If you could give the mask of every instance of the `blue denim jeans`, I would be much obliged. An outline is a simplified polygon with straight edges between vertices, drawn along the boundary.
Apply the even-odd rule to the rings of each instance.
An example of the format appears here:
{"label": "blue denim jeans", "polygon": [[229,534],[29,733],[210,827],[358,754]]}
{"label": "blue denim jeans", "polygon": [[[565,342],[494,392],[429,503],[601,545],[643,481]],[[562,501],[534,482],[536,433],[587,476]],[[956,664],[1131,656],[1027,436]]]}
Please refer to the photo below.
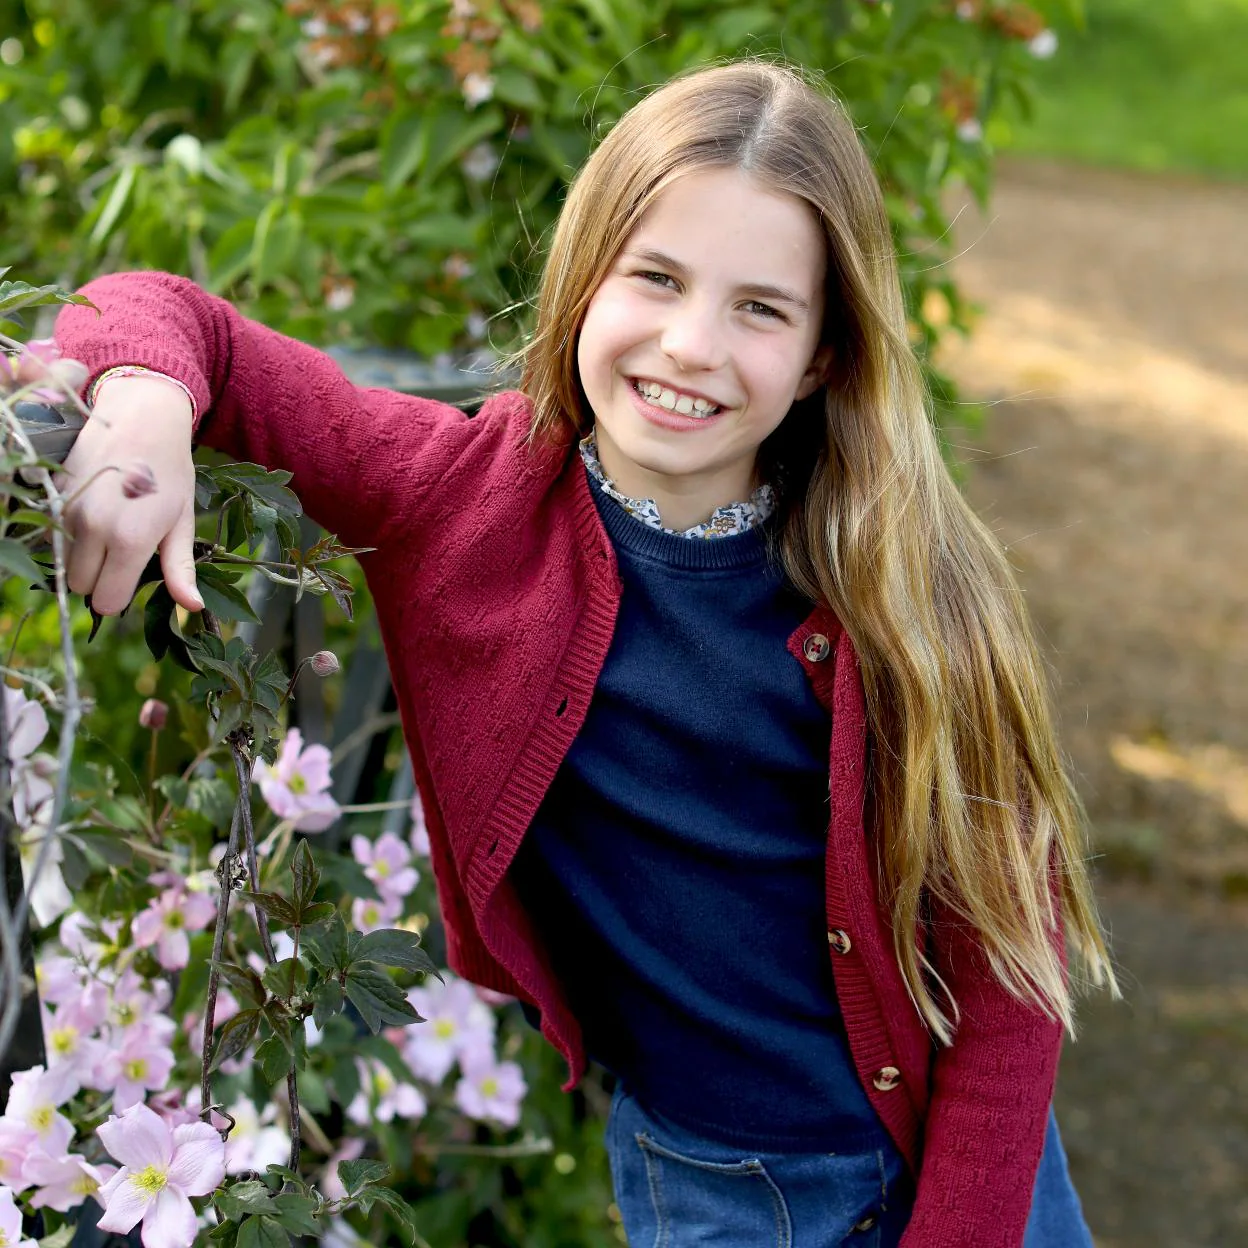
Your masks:
{"label": "blue denim jeans", "polygon": [[[873,1150],[840,1154],[754,1151],[708,1141],[647,1110],[621,1088],[615,1091],[606,1136],[617,1205],[632,1248],[896,1248],[910,1218],[914,1186],[900,1155],[890,1141]],[[1023,1248],[1093,1248],[1069,1175],[1052,1114]]]}

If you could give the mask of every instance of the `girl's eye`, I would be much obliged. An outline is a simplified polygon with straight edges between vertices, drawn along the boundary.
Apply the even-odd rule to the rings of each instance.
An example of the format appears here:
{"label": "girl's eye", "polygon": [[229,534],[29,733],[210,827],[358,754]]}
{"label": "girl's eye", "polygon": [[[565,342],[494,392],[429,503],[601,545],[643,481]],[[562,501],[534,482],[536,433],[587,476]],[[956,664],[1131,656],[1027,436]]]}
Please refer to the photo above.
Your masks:
{"label": "girl's eye", "polygon": [[669,275],[658,271],[642,271],[636,274],[645,281],[649,283],[666,287],[671,288],[675,286],[675,279]]}
{"label": "girl's eye", "polygon": [[748,311],[765,319],[772,319],[783,320],[786,318],[776,309],[763,303],[756,301],[751,301],[744,306]]}

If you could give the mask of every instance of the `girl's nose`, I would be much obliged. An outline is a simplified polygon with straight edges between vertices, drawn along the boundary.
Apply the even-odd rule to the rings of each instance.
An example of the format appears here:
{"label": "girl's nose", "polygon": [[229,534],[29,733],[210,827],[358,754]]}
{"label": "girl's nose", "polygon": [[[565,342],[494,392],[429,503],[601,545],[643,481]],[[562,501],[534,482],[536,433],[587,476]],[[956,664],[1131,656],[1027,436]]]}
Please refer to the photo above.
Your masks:
{"label": "girl's nose", "polygon": [[725,337],[722,327],[711,309],[691,301],[673,309],[660,334],[659,349],[683,371],[706,371],[716,368],[723,362]]}

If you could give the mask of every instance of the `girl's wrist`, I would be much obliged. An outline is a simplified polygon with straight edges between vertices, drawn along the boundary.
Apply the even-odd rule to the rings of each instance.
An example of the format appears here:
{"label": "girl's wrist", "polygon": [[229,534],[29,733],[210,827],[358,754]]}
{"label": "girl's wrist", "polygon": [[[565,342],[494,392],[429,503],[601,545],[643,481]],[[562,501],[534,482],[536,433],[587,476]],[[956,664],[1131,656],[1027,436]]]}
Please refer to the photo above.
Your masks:
{"label": "girl's wrist", "polygon": [[89,388],[86,397],[89,406],[96,405],[105,386],[110,387],[110,398],[118,398],[118,389],[125,388],[135,397],[155,393],[149,383],[162,383],[166,387],[175,387],[187,401],[189,415],[192,422],[197,414],[194,396],[187,385],[175,378],[144,366],[126,365],[111,368],[102,373]]}

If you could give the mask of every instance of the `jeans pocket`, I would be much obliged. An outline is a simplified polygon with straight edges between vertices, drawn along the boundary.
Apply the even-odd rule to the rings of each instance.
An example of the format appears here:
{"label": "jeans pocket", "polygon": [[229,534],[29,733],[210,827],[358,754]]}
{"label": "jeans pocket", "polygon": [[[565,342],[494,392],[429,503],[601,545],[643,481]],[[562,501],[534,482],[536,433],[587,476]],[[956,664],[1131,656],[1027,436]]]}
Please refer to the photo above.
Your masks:
{"label": "jeans pocket", "polygon": [[731,1161],[713,1161],[687,1156],[661,1144],[643,1131],[633,1136],[643,1158],[655,1222],[654,1248],[685,1248],[692,1245],[720,1248],[792,1248],[792,1225],[783,1195],[759,1158],[747,1157]]}

